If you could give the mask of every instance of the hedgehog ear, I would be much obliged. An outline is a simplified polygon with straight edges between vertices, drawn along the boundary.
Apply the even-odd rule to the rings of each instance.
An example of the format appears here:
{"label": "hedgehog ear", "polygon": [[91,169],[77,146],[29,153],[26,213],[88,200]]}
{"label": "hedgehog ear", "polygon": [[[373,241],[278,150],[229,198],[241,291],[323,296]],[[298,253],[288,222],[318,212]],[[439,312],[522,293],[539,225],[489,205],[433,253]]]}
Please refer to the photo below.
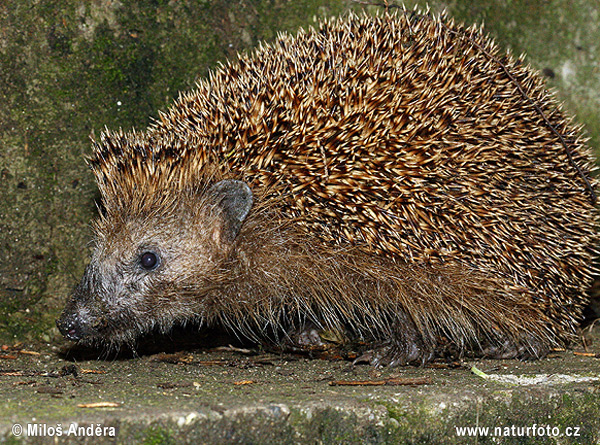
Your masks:
{"label": "hedgehog ear", "polygon": [[222,215],[221,224],[218,224],[213,234],[214,239],[219,244],[226,242],[232,242],[238,234],[244,221],[249,214],[253,201],[253,197],[251,189],[245,182],[236,180],[223,180],[210,187],[207,193],[208,198],[220,210]]}

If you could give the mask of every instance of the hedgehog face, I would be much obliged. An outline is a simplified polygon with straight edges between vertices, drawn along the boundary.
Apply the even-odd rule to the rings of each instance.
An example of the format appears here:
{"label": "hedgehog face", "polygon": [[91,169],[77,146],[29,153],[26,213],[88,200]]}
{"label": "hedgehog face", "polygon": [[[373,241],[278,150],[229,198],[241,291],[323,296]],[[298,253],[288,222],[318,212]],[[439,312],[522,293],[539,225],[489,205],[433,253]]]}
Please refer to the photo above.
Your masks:
{"label": "hedgehog face", "polygon": [[122,213],[117,217],[105,216],[97,226],[97,246],[83,277],[57,323],[60,331],[66,338],[87,343],[102,342],[119,343],[130,342],[142,333],[157,327],[165,332],[176,322],[204,318],[206,310],[202,304],[202,287],[211,288],[211,282],[222,270],[222,266],[252,205],[252,194],[248,186],[241,181],[225,180],[214,185],[205,193],[195,193],[194,199],[181,199],[167,210],[145,212],[124,217]]}

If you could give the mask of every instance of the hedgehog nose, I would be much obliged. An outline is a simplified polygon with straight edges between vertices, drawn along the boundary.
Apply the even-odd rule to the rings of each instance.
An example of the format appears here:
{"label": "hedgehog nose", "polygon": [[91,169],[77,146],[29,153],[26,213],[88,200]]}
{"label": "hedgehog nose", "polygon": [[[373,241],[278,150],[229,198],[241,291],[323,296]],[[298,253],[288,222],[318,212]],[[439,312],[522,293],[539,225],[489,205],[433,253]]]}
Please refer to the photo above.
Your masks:
{"label": "hedgehog nose", "polygon": [[68,317],[64,313],[56,323],[58,328],[62,335],[69,340],[76,341],[80,340],[83,336],[83,331],[79,322],[78,324],[77,318]]}

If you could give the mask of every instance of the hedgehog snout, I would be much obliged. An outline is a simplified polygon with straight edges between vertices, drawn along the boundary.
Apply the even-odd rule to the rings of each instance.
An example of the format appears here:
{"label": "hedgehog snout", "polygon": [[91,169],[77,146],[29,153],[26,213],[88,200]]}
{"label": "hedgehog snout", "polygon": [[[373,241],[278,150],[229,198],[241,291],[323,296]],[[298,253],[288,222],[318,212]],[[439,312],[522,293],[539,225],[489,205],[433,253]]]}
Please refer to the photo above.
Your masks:
{"label": "hedgehog snout", "polygon": [[94,319],[98,317],[93,316],[88,307],[87,299],[82,291],[82,283],[77,288],[64,309],[56,323],[61,334],[68,340],[77,341],[91,337],[94,331]]}
{"label": "hedgehog snout", "polygon": [[84,340],[88,338],[94,337],[98,330],[102,325],[105,319],[102,315],[103,307],[99,297],[100,291],[106,291],[106,286],[101,279],[97,263],[92,261],[87,267],[83,277],[81,281],[73,292],[56,324],[59,330],[64,337],[70,340],[75,341]]}
{"label": "hedgehog snout", "polygon": [[78,341],[85,337],[85,327],[77,313],[68,312],[66,309],[62,314],[60,318],[56,322],[57,326],[60,332],[66,339],[74,341]]}

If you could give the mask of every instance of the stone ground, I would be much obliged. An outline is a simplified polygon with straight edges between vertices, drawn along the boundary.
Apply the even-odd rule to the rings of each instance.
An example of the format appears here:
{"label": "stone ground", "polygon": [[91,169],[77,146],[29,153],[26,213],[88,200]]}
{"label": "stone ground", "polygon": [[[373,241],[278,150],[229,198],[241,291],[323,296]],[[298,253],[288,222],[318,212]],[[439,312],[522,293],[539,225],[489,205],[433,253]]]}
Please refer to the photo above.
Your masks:
{"label": "stone ground", "polygon": [[[547,359],[531,362],[484,360],[467,360],[455,363],[437,362],[429,366],[376,369],[368,365],[353,365],[332,355],[326,359],[287,354],[280,355],[226,346],[215,349],[202,349],[186,344],[155,347],[154,351],[134,357],[124,354],[110,357],[100,351],[52,345],[27,345],[5,346],[0,354],[0,443],[235,443],[258,444],[317,443],[598,443],[600,436],[599,360],[600,330],[595,327],[588,336],[590,347],[552,353]],[[482,427],[477,437],[460,435],[463,427]]]}

